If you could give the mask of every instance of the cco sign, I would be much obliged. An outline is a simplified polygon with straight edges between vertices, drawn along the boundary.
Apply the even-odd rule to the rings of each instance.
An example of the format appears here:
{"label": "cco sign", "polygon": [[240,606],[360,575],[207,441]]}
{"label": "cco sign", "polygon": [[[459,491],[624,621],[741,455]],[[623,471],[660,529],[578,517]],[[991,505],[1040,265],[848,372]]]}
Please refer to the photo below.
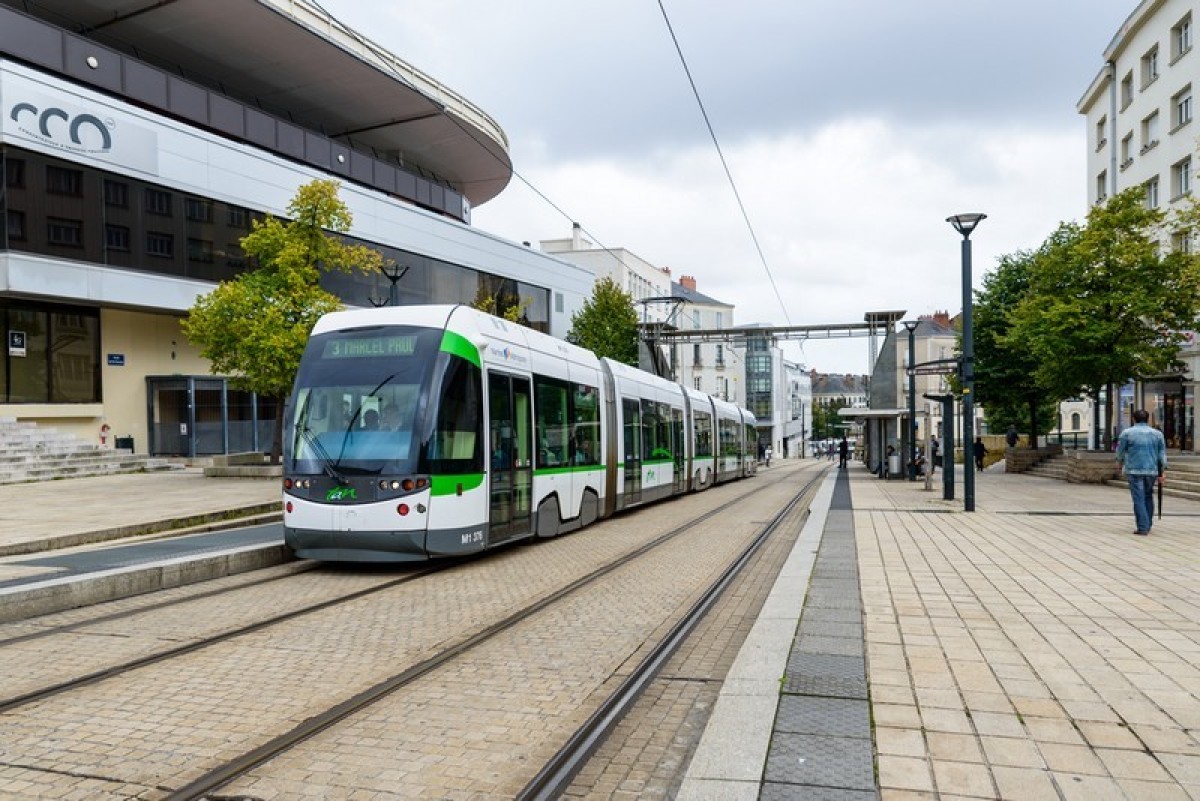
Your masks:
{"label": "cco sign", "polygon": [[[115,124],[111,119],[104,121],[90,113],[69,114],[66,110],[55,106],[40,109],[32,103],[18,102],[13,106],[9,115],[20,131],[30,136],[38,137],[55,146],[86,153],[107,153],[111,151],[113,142],[111,129]],[[82,135],[87,125],[89,135],[86,144]]]}
{"label": "cco sign", "polygon": [[121,113],[115,105],[90,101],[73,93],[47,91],[47,87],[0,69],[3,90],[0,94],[5,101],[0,119],[0,131],[9,142],[29,142],[35,149],[73,155],[81,159],[106,162],[157,176],[158,142],[157,133],[135,116]]}

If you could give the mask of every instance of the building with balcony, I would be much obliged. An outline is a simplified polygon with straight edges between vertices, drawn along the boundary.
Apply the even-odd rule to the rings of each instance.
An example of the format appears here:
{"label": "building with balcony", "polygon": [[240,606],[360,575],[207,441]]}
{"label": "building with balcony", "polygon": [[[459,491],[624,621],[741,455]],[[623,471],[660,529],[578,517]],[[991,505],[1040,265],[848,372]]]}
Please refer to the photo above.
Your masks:
{"label": "building with balcony", "polygon": [[[1090,203],[1101,203],[1117,192],[1136,186],[1144,187],[1147,206],[1171,210],[1191,195],[1200,131],[1193,120],[1196,111],[1194,93],[1200,89],[1200,54],[1194,52],[1197,5],[1189,0],[1141,0],[1103,51],[1104,64],[1077,103],[1077,111],[1086,118],[1088,136],[1086,189]],[[1145,376],[1119,392],[1116,417],[1118,429],[1129,425],[1131,409],[1141,407],[1150,411],[1152,423],[1162,429],[1170,447],[1193,451],[1197,376],[1200,371],[1200,345],[1194,330],[1180,356],[1186,367],[1181,375]],[[1175,231],[1163,246],[1190,251],[1196,247],[1196,231]]]}
{"label": "building with balcony", "polygon": [[[179,322],[198,297],[248,267],[237,243],[258,217],[283,214],[299,186],[320,177],[336,179],[354,219],[348,238],[374,247],[407,271],[396,287],[400,303],[471,302],[479,292],[526,301],[529,325],[562,337],[592,288],[592,274],[562,260],[471,228],[471,209],[494,198],[512,178],[507,139],[498,124],[470,101],[334,19],[309,0],[180,0],[131,6],[117,0],[0,0],[0,161],[4,226],[0,243],[0,320],[8,345],[0,355],[0,416],[34,421],[95,440],[102,426],[135,442],[139,453],[192,456],[269,448],[275,404],[232,388],[181,334]],[[325,285],[351,307],[387,301],[390,285],[383,275],[326,275]]]}

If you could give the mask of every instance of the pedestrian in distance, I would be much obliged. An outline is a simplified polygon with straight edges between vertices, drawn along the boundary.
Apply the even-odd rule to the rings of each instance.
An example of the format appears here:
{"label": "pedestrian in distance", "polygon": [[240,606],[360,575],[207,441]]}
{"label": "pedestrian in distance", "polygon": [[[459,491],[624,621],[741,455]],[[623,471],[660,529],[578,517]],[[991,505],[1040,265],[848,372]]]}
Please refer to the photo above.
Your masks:
{"label": "pedestrian in distance", "polygon": [[941,466],[940,444],[936,436],[932,436],[930,442],[930,454],[931,458],[930,469],[930,476],[932,476],[938,466]]}
{"label": "pedestrian in distance", "polygon": [[973,449],[975,465],[977,471],[982,471],[984,468],[984,460],[988,451],[980,436],[977,436],[973,445]]}
{"label": "pedestrian in distance", "polygon": [[769,446],[766,447],[764,452],[765,458],[765,466],[769,468],[773,452],[772,448]]}
{"label": "pedestrian in distance", "polygon": [[848,440],[844,434],[838,445],[839,460],[839,470],[847,467],[849,447]]}
{"label": "pedestrian in distance", "polygon": [[1126,475],[1130,490],[1136,525],[1134,534],[1144,536],[1149,534],[1152,526],[1154,511],[1154,486],[1163,482],[1163,475],[1167,465],[1165,440],[1162,433],[1148,425],[1149,412],[1140,409],[1133,413],[1134,425],[1122,431],[1118,439],[1116,459]]}
{"label": "pedestrian in distance", "polygon": [[1009,448],[1015,448],[1019,441],[1019,436],[1014,425],[1010,424],[1006,433],[1006,443]]}

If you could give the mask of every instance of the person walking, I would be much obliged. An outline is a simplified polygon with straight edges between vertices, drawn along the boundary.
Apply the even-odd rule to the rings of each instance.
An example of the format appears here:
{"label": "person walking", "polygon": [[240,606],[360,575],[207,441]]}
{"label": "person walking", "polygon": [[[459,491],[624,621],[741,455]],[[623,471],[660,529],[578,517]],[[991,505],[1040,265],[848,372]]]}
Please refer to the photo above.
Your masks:
{"label": "person walking", "polygon": [[1134,424],[1120,433],[1116,453],[1116,459],[1126,475],[1130,489],[1136,525],[1135,535],[1149,535],[1152,526],[1154,511],[1154,486],[1163,482],[1163,474],[1167,465],[1165,441],[1162,433],[1148,425],[1149,413],[1142,408],[1133,413]]}
{"label": "person walking", "polygon": [[973,449],[975,465],[977,471],[982,471],[984,468],[984,461],[985,457],[988,452],[980,436],[977,436],[973,445]]}
{"label": "person walking", "polygon": [[936,436],[932,436],[930,442],[930,465],[929,470],[932,477],[937,467],[941,466],[940,444]]}
{"label": "person walking", "polygon": [[839,469],[845,468],[847,467],[849,447],[847,438],[844,434],[838,445],[839,463]]}
{"label": "person walking", "polygon": [[1019,436],[1014,425],[1010,424],[1008,427],[1006,435],[1006,443],[1009,448],[1015,448],[1019,440]]}

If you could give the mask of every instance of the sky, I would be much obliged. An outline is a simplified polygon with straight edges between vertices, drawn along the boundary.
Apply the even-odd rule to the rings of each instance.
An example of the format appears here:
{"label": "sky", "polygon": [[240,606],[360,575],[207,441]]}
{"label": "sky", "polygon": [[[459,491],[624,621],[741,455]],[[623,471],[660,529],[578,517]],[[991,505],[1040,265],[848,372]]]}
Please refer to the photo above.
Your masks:
{"label": "sky", "polygon": [[[1091,180],[1086,173],[1087,124],[1075,106],[1103,65],[1103,53],[1138,0],[678,0],[388,0],[316,0],[327,12],[482,108],[505,130],[516,175],[499,197],[473,209],[473,226],[512,240],[533,242],[568,237],[574,221],[597,246],[626,249],[653,264],[696,279],[698,292],[734,306],[734,324],[813,325],[862,321],[867,311],[906,310],[909,319],[941,310],[955,315],[962,308],[961,239],[945,219],[968,211],[988,214],[971,237],[975,290],[1000,255],[1037,247],[1062,221],[1084,219]],[[786,356],[820,372],[868,372],[868,339],[785,343]]]}

